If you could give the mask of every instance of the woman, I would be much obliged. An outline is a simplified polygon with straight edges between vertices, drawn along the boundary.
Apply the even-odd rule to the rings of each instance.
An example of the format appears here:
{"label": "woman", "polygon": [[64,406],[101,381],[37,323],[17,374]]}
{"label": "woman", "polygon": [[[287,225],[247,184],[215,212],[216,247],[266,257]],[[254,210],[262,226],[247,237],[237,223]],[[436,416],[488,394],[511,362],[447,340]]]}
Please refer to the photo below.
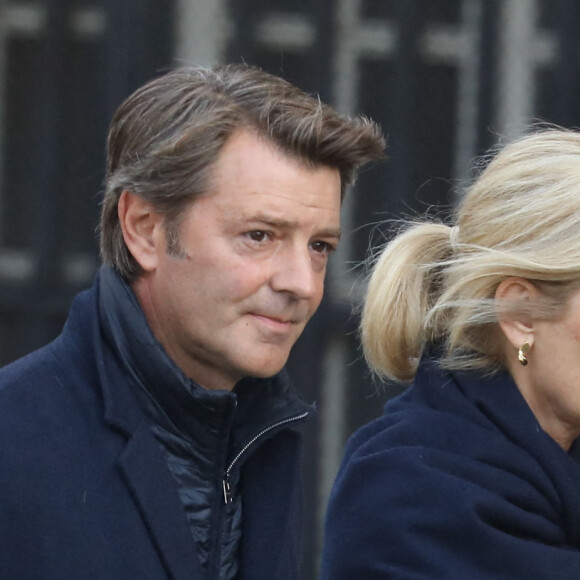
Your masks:
{"label": "woman", "polygon": [[548,128],[521,138],[499,152],[460,201],[453,227],[437,223],[413,224],[386,246],[376,264],[370,280],[362,320],[362,340],[369,365],[383,377],[412,383],[402,395],[387,404],[384,415],[361,430],[351,439],[330,500],[322,568],[323,579],[542,579],[577,580],[580,576],[580,464],[574,458],[574,442],[580,434],[580,133]]}

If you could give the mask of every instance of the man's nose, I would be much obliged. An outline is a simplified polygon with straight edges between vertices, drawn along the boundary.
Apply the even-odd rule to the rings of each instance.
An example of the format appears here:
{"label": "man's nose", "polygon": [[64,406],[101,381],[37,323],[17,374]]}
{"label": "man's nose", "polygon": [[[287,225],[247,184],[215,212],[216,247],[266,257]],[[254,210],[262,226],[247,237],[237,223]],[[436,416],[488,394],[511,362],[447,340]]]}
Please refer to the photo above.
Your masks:
{"label": "man's nose", "polygon": [[279,255],[278,254],[274,272],[271,279],[271,286],[276,291],[289,293],[300,299],[309,299],[316,295],[320,292],[324,276],[323,272],[316,271],[311,257],[309,248],[302,250],[293,248]]}

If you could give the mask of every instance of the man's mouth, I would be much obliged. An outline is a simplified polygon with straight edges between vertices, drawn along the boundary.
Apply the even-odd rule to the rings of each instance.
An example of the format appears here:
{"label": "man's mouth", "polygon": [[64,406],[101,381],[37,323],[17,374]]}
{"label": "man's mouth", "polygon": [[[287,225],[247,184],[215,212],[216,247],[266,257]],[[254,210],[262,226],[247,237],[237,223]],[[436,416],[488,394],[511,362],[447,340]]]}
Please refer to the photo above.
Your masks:
{"label": "man's mouth", "polygon": [[282,331],[286,331],[292,327],[295,322],[291,318],[259,313],[254,313],[253,315],[256,319],[274,330]]}

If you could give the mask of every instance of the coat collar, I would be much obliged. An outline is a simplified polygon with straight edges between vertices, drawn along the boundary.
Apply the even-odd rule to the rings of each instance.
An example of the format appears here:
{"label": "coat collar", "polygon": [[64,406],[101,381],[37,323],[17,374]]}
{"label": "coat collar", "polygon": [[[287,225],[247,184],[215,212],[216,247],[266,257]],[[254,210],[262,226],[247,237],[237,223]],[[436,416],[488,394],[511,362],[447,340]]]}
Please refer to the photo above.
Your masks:
{"label": "coat collar", "polygon": [[152,434],[150,421],[143,412],[132,390],[127,386],[127,378],[122,372],[114,353],[102,336],[98,316],[98,275],[97,282],[93,288],[78,295],[72,306],[62,339],[69,343],[71,352],[78,352],[83,366],[93,367],[96,377],[97,388],[101,389],[104,419],[109,428],[122,437],[122,449],[116,460],[116,465],[151,536],[152,543],[172,580],[189,580],[193,577],[203,577],[189,528],[178,494],[175,482],[167,469],[166,461],[157,442]]}
{"label": "coat collar", "polygon": [[238,454],[241,449],[258,434],[276,424],[312,410],[293,390],[284,372],[267,379],[246,378],[239,382],[232,392],[206,390],[184,375],[168,356],[153,334],[133,291],[112,268],[105,266],[101,268],[98,285],[100,326],[121,370],[120,380],[129,381],[150,418],[163,427],[195,441],[203,448],[210,450],[214,448],[216,439],[232,436],[229,458]]}
{"label": "coat collar", "polygon": [[508,372],[489,374],[478,372],[452,372],[442,369],[436,357],[425,357],[421,362],[410,393],[414,400],[433,409],[464,419],[485,429],[501,432],[505,438],[531,457],[558,483],[560,499],[563,503],[562,513],[567,515],[570,535],[580,541],[580,520],[574,516],[580,511],[580,493],[576,484],[580,479],[580,464],[574,451],[568,454],[544,431]]}

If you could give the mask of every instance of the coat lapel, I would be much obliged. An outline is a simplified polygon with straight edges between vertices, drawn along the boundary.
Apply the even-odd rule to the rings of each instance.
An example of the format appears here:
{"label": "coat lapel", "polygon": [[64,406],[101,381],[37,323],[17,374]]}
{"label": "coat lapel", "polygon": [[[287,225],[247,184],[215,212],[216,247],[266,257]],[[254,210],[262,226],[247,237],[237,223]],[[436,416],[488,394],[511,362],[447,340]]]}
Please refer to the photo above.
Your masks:
{"label": "coat lapel", "polygon": [[176,485],[169,472],[158,443],[149,429],[145,425],[136,431],[128,442],[118,460],[119,467],[140,511],[170,578],[174,580],[190,580],[204,577],[194,543],[184,511],[179,499]]}

